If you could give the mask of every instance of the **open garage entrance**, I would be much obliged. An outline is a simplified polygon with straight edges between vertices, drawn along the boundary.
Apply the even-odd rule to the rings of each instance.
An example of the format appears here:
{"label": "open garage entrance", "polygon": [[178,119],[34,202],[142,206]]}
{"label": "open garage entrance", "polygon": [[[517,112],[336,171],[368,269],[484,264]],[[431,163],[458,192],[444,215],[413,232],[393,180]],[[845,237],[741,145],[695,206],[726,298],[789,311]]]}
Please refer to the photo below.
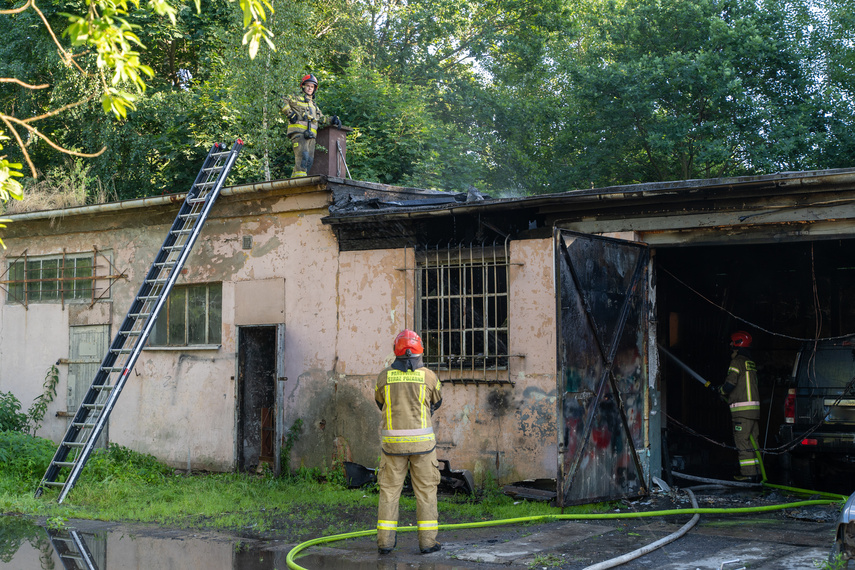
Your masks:
{"label": "open garage entrance", "polygon": [[[730,358],[729,337],[732,331],[747,330],[753,337],[753,356],[758,368],[761,396],[760,447],[771,451],[763,456],[770,481],[780,482],[779,454],[774,451],[786,442],[777,441],[778,428],[783,420],[783,404],[800,340],[843,335],[855,330],[855,239],[784,243],[657,247],[653,251],[655,274],[657,334],[658,343],[715,386],[723,382]],[[729,410],[725,403],[665,355],[660,353],[662,402],[663,468],[667,478],[672,470],[704,477],[729,479],[737,473],[736,453],[733,448]]]}

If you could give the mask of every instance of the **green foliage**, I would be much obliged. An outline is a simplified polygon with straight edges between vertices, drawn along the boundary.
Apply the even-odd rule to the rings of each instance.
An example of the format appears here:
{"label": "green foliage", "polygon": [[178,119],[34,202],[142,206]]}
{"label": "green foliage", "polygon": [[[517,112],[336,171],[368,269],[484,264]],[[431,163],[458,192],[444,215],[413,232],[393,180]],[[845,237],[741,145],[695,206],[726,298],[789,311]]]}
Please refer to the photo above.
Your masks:
{"label": "green foliage", "polygon": [[46,519],[46,525],[48,529],[55,530],[63,530],[66,528],[66,524],[68,520],[66,517],[58,516],[54,516]]}
{"label": "green foliage", "polygon": [[23,431],[0,431],[0,465],[4,478],[4,487],[8,485],[19,492],[31,492],[47,469],[56,449],[56,445],[50,440],[29,435]]}
{"label": "green foliage", "polygon": [[290,463],[291,459],[291,452],[303,431],[303,419],[297,418],[288,430],[283,444],[280,449],[280,468],[282,477],[288,477],[292,476]]}
{"label": "green foliage", "polygon": [[162,482],[168,477],[173,475],[173,470],[159,462],[154,456],[133,451],[128,448],[116,444],[110,443],[106,449],[98,449],[94,451],[81,475],[81,481],[103,485],[115,480],[128,484],[142,484],[149,485]]}
{"label": "green foliage", "polygon": [[40,428],[48,406],[53,401],[57,394],[56,387],[59,381],[59,370],[54,364],[48,368],[43,385],[43,393],[36,398],[28,410],[27,415],[28,426],[31,434],[35,435],[36,431]]}
{"label": "green foliage", "polygon": [[[27,414],[21,412],[21,402],[10,392],[0,392],[0,432],[9,431],[26,431],[28,422]],[[0,449],[1,454],[3,449]]]}

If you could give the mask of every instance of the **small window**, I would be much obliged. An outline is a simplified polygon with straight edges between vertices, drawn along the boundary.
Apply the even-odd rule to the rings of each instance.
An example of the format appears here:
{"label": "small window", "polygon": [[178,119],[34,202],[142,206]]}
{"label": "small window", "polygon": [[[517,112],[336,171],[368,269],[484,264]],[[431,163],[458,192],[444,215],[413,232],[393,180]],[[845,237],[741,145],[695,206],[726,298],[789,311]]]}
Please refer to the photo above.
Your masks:
{"label": "small window", "polygon": [[74,300],[84,300],[93,298],[93,254],[14,258],[8,264],[7,279],[3,282],[7,290],[6,303],[47,303]]}
{"label": "small window", "polygon": [[508,369],[508,261],[506,253],[500,248],[480,247],[426,252],[419,259],[418,282],[418,324],[425,347],[425,365],[439,370],[458,371],[453,377],[465,380],[501,381],[494,372]]}
{"label": "small window", "polygon": [[193,346],[216,345],[221,344],[222,288],[221,283],[174,286],[156,321],[154,330],[150,340],[151,346]]}

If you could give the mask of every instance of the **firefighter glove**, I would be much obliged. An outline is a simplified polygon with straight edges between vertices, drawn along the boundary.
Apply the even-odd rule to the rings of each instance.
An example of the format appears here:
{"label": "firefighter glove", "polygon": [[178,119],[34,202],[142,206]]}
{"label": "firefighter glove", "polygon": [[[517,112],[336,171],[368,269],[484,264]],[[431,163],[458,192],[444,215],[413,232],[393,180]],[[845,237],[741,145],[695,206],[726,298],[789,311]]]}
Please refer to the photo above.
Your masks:
{"label": "firefighter glove", "polygon": [[315,136],[310,129],[306,129],[303,133],[303,137],[306,139],[312,139],[316,138]]}
{"label": "firefighter glove", "polygon": [[295,112],[294,111],[290,111],[288,115],[289,122],[293,124],[293,123],[297,123],[299,119],[299,115]]}
{"label": "firefighter glove", "polygon": [[342,124],[338,116],[334,115],[333,114],[330,121],[332,126],[339,128],[343,125]]}

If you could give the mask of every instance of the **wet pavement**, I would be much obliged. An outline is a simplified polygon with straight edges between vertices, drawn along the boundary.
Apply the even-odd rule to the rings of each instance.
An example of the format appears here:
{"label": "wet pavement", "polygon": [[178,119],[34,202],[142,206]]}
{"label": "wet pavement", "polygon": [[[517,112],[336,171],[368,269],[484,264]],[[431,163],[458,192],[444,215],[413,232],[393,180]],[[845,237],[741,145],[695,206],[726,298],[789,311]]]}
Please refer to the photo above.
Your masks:
{"label": "wet pavement", "polygon": [[[310,547],[295,562],[308,570],[441,570],[502,568],[512,570],[576,570],[623,554],[651,543],[680,529],[692,516],[687,514],[648,518],[571,521],[441,531],[442,551],[427,555],[419,554],[416,534],[409,532],[399,533],[399,545],[391,555],[379,556],[372,535]],[[296,544],[285,535],[277,540],[246,539],[222,533],[78,520],[64,521],[54,530],[46,528],[51,521],[0,515],[0,569],[32,570],[65,569],[106,570],[203,568],[207,570],[286,570],[286,555]],[[748,515],[701,515],[699,522],[683,537],[619,568],[668,570],[687,569],[763,569],[814,570],[827,560],[836,527],[837,506],[809,506],[801,508]],[[748,506],[784,502],[783,498],[744,492],[721,495],[696,495],[701,506]],[[630,510],[655,510],[689,505],[649,501],[629,505]]]}

